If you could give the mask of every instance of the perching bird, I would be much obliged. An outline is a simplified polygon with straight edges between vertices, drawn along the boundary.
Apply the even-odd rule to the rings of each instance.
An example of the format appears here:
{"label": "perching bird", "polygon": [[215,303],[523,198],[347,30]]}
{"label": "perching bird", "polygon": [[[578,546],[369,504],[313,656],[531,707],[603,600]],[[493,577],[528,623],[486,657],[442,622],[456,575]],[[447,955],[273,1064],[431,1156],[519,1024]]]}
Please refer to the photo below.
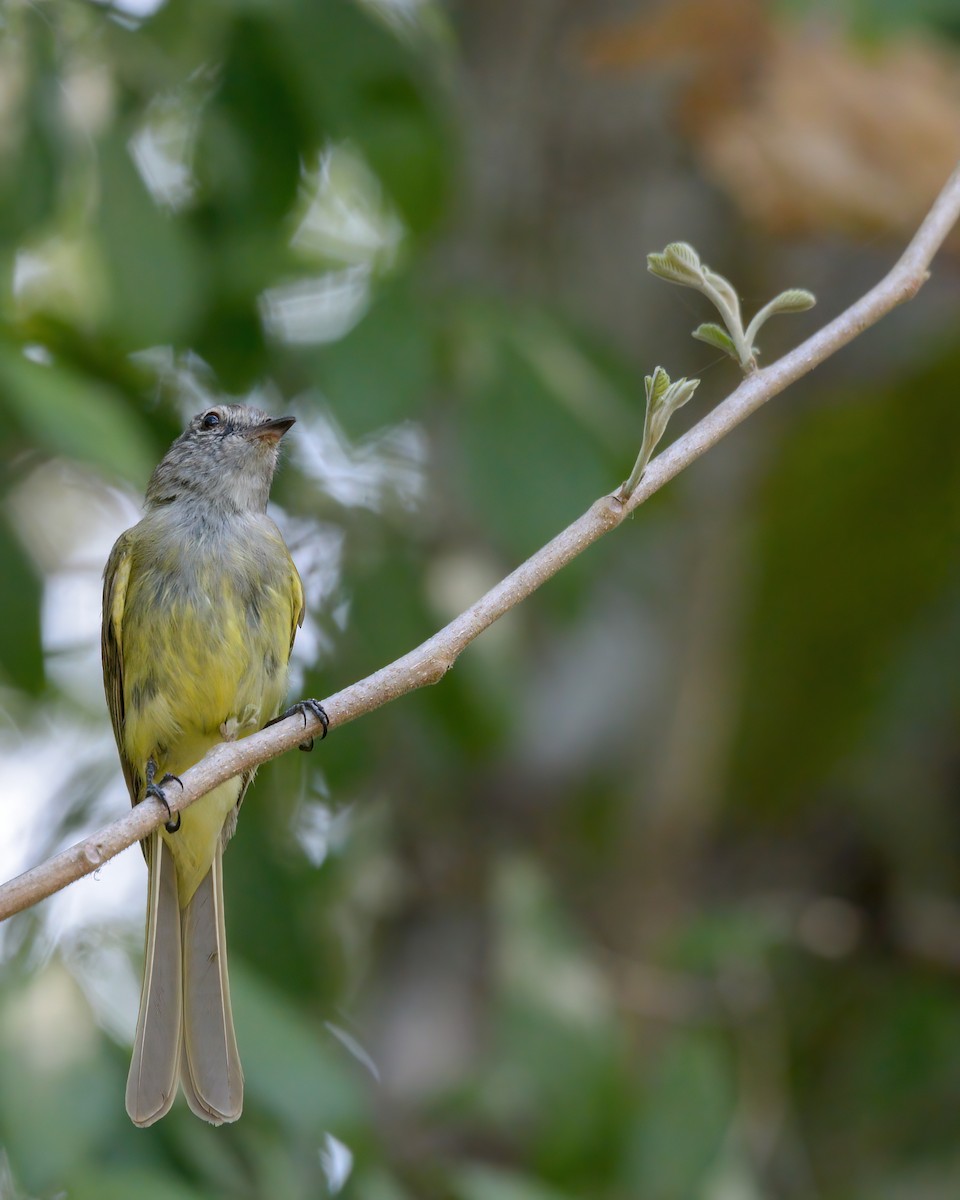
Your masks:
{"label": "perching bird", "polygon": [[[301,580],[279,530],[265,512],[281,439],[294,422],[293,417],[272,418],[257,408],[221,404],[195,416],[155,470],[147,487],[144,519],[117,539],[104,575],[102,650],[105,691],[123,770],[133,805],[150,793],[167,802],[162,790],[218,743],[250,734],[276,719],[285,695],[289,655],[305,611]],[[243,1079],[231,1013],[223,911],[222,852],[235,829],[239,807],[253,776],[253,770],[216,788],[142,842],[149,873],[144,976],[134,1048],[126,1092],[126,1111],[137,1126],[149,1126],[171,1109],[179,1081],[191,1110],[213,1124],[237,1120],[242,1109]],[[314,700],[294,707],[315,712],[326,731],[326,715]]]}

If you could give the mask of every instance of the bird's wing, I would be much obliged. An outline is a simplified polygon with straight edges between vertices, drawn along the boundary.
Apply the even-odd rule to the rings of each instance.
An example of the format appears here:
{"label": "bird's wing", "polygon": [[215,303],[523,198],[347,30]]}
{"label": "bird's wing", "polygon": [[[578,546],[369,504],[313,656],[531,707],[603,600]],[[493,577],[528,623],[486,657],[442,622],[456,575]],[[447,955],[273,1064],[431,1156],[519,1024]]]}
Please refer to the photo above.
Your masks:
{"label": "bird's wing", "polygon": [[104,575],[103,606],[101,646],[105,693],[124,775],[133,805],[139,801],[143,782],[137,768],[127,757],[124,746],[125,711],[124,707],[122,630],[124,609],[132,562],[129,539],[125,533],[116,543],[108,560]]}
{"label": "bird's wing", "polygon": [[289,654],[292,650],[297,631],[302,626],[305,615],[305,601],[301,578],[291,557],[290,561],[292,590],[292,617]]}

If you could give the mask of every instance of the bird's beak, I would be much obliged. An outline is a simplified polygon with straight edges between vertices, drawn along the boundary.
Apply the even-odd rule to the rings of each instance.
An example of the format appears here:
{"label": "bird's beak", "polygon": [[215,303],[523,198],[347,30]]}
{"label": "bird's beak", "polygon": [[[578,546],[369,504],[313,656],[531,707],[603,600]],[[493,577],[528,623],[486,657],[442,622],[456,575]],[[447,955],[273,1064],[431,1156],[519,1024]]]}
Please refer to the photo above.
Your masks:
{"label": "bird's beak", "polygon": [[272,418],[248,429],[245,434],[249,438],[274,443],[278,442],[283,435],[288,431],[295,422],[295,417],[287,416],[288,417]]}

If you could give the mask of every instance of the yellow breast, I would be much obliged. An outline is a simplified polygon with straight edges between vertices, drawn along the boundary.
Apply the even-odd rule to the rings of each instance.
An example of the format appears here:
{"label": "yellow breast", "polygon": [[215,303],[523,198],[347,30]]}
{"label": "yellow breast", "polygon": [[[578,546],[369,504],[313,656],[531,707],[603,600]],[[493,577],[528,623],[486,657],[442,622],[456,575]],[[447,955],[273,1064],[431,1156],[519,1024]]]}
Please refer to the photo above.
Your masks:
{"label": "yellow breast", "polygon": [[[276,715],[284,699],[291,635],[300,601],[299,581],[279,534],[273,539],[238,538],[200,547],[177,539],[141,537],[135,545],[122,622],[124,723],[123,750],[142,776],[149,758],[156,763],[158,776],[183,773],[219,741],[253,733]],[[186,903],[210,866],[226,816],[237,802],[241,783],[232,779],[183,813],[180,831],[165,837],[177,860],[181,904]]]}

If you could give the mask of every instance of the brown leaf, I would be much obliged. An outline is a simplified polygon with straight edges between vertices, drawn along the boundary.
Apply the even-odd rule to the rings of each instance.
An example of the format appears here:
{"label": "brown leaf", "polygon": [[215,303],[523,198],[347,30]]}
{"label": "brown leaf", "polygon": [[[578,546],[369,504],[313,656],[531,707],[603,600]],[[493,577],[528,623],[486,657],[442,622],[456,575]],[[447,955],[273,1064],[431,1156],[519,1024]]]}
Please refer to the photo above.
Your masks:
{"label": "brown leaf", "polygon": [[677,83],[677,124],[694,147],[704,169],[750,219],[780,233],[839,232],[872,236],[907,234],[917,226],[960,155],[960,56],[952,47],[916,36],[871,46],[860,45],[833,24],[774,23],[760,0],[680,0],[619,26],[591,33],[580,43],[585,64],[593,71],[653,70],[672,73]]}

